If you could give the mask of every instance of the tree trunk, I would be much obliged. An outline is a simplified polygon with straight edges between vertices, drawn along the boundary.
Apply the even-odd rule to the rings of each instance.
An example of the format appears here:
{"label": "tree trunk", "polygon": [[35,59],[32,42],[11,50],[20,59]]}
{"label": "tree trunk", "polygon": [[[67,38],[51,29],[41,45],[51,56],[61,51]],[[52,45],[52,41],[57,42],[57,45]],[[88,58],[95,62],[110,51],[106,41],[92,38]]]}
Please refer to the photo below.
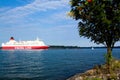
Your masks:
{"label": "tree trunk", "polygon": [[111,73],[111,69],[112,59],[112,49],[109,45],[107,48],[107,56],[106,60],[107,60],[108,72]]}

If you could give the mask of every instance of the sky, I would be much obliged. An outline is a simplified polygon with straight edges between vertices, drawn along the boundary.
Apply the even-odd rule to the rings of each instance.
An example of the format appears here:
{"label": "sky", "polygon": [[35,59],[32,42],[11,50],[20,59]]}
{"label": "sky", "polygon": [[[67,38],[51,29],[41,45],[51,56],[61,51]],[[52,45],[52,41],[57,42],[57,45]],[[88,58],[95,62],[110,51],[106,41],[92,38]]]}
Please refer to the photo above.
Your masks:
{"label": "sky", "polygon": [[[56,45],[75,46],[85,47],[90,46],[104,46],[100,44],[101,45],[95,44],[96,43],[89,41],[91,40],[83,37],[81,37],[79,35],[78,28],[77,26],[78,22],[69,17],[67,14],[70,10],[69,0],[0,0],[0,44],[3,42],[7,42],[12,35],[14,37],[16,41],[21,40],[34,40],[38,37],[46,43],[44,44],[51,45]],[[114,45],[119,46],[120,46],[120,42],[119,42]]]}

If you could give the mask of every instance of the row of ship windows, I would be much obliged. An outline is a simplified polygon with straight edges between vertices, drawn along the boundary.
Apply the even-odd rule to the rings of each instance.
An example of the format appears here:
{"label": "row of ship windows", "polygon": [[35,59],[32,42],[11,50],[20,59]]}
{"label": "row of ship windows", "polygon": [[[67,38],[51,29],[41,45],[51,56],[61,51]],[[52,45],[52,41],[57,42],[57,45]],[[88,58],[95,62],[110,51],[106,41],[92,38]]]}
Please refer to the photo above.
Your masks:
{"label": "row of ship windows", "polygon": [[[19,45],[33,45],[42,44],[44,43],[11,43],[9,44]],[[10,43],[6,43],[8,44]]]}

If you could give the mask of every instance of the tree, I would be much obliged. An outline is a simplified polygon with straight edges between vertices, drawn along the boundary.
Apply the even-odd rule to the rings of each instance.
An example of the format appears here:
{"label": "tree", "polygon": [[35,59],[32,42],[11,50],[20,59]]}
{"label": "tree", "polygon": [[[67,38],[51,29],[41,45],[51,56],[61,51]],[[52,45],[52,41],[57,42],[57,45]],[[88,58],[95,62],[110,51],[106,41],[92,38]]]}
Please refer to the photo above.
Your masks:
{"label": "tree", "polygon": [[118,0],[70,0],[71,10],[69,13],[69,17],[70,16],[74,18],[72,19],[79,20],[78,27],[79,31],[79,35],[82,36],[86,37],[92,41],[93,41],[98,44],[104,44],[107,48],[107,57],[108,55],[107,64],[109,65],[111,64],[110,61],[112,57],[112,48],[113,48],[115,43],[118,41],[120,41],[120,1]]}

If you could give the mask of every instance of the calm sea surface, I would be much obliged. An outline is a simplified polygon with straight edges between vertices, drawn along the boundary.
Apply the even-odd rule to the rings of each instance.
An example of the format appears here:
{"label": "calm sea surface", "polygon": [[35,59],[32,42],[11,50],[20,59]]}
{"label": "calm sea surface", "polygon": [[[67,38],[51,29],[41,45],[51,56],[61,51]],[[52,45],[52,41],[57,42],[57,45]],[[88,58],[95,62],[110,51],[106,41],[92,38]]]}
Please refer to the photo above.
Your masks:
{"label": "calm sea surface", "polygon": [[[93,49],[95,50],[87,49],[50,49],[46,50],[35,50],[13,51],[8,51],[0,50],[0,80],[64,80],[68,78],[77,73],[81,73],[91,68],[97,64],[103,64],[104,62],[104,56],[106,52],[106,49]],[[113,54],[116,58],[120,59],[120,49],[113,49]]]}

